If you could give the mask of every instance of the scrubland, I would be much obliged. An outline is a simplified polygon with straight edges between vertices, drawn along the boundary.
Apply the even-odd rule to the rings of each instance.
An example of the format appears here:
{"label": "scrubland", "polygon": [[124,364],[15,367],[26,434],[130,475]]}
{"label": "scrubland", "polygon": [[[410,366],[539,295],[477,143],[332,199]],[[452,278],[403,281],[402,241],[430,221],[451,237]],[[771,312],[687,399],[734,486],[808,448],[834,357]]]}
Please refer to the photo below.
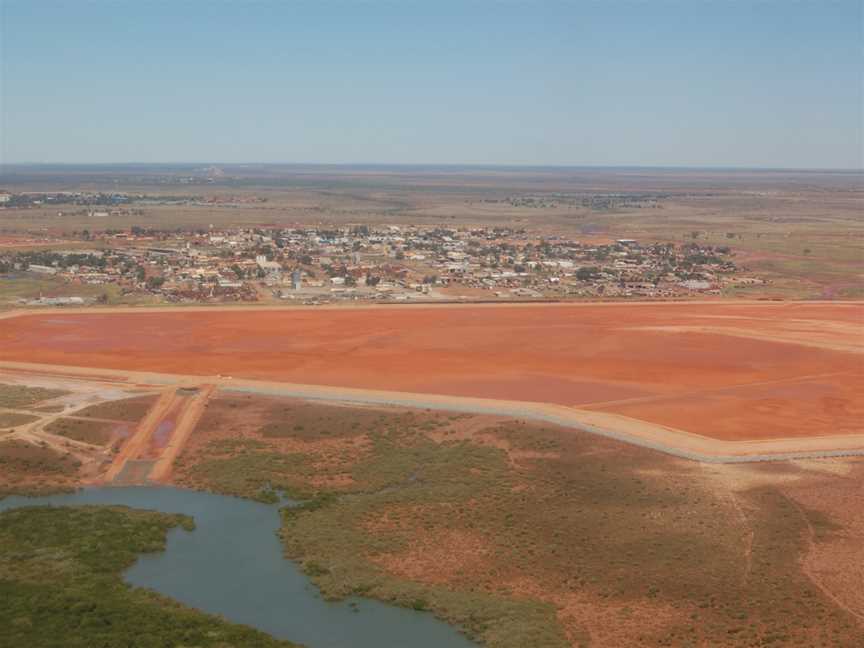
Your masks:
{"label": "scrubland", "polygon": [[[864,541],[848,510],[802,499],[799,493],[837,487],[837,479],[860,486],[864,466],[854,460],[838,460],[835,472],[774,463],[759,467],[705,466],[584,434],[563,434],[555,428],[490,417],[321,405],[273,398],[225,396],[212,400],[174,475],[179,484],[273,502],[282,490],[302,503],[282,509],[285,555],[298,561],[327,598],[360,594],[431,612],[457,625],[487,646],[746,646],[761,645],[848,646],[864,641],[860,604],[850,583],[822,578],[850,558],[849,533]],[[821,558],[820,573],[806,566],[814,554]],[[839,542],[845,552],[828,549]]]}

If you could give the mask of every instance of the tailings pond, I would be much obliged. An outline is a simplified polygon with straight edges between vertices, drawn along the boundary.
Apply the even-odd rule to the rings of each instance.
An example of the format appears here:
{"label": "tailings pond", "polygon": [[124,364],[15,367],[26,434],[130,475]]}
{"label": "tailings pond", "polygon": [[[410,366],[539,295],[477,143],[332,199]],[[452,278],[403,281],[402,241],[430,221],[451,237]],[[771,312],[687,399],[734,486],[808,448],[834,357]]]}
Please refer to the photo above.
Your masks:
{"label": "tailings pond", "polygon": [[352,599],[334,603],[321,600],[317,589],[294,563],[284,558],[277,534],[280,522],[277,507],[231,497],[165,487],[109,487],[84,489],[76,493],[35,498],[9,497],[0,501],[0,510],[35,505],[121,505],[170,513],[182,513],[194,517],[196,528],[192,533],[176,528],[168,532],[166,551],[143,555],[125,574],[126,581],[133,585],[152,589],[190,606],[313,648],[477,648],[474,644],[450,626],[427,614],[364,599]]}

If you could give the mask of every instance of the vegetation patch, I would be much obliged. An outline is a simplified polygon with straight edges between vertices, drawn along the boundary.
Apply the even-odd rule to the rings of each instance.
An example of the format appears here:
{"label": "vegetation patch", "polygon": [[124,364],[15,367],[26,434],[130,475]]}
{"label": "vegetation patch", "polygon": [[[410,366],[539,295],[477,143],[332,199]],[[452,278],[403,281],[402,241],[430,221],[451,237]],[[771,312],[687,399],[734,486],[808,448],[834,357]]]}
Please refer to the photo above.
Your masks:
{"label": "vegetation patch", "polygon": [[300,402],[273,404],[268,413],[269,421],[260,428],[259,433],[266,438],[289,438],[307,441],[315,441],[358,436],[372,430],[395,425],[413,427],[421,417],[426,424],[434,424],[435,417],[423,416],[413,412],[391,411]]}
{"label": "vegetation patch", "polygon": [[27,424],[36,421],[40,417],[12,412],[0,412],[0,429],[11,428]]}
{"label": "vegetation patch", "polygon": [[0,384],[0,407],[13,409],[20,408],[26,408],[39,402],[63,396],[69,393],[64,391],[19,385]]}
{"label": "vegetation patch", "polygon": [[75,474],[79,463],[67,455],[63,455],[49,448],[31,444],[23,441],[12,440],[0,443],[0,466],[10,471],[17,471],[31,473],[62,475],[66,476]]}
{"label": "vegetation patch", "polygon": [[150,591],[133,588],[122,581],[122,572],[134,563],[139,553],[164,550],[166,530],[176,526],[193,529],[192,518],[118,507],[30,507],[0,512],[0,645],[9,646],[90,648],[94,646],[134,646],[144,648],[171,646],[234,648],[290,648],[295,645],[197,611]]}
{"label": "vegetation patch", "polygon": [[311,497],[311,492],[304,486],[311,474],[311,467],[307,457],[299,454],[285,454],[272,451],[266,443],[244,440],[227,440],[211,441],[197,462],[190,467],[187,459],[181,458],[177,465],[178,482],[184,485],[202,488],[217,493],[248,498],[264,502],[275,502],[279,500],[278,491],[299,499]]}
{"label": "vegetation patch", "polygon": [[108,297],[108,303],[115,303],[121,292],[121,288],[115,284],[93,285],[70,283],[57,278],[38,278],[27,275],[8,276],[0,276],[0,302],[11,302],[17,299],[36,299],[42,297],[70,297],[74,296],[97,299],[104,295]]}
{"label": "vegetation patch", "polygon": [[78,441],[100,446],[107,445],[112,439],[112,430],[116,424],[100,421],[83,420],[75,418],[58,418],[45,427],[45,431]]}
{"label": "vegetation patch", "polygon": [[67,408],[63,405],[46,405],[44,406],[35,407],[27,408],[31,411],[39,413],[58,413],[62,412]]}
{"label": "vegetation patch", "polygon": [[72,489],[76,485],[80,463],[69,454],[62,454],[46,446],[33,444],[18,440],[0,440],[0,497],[11,494],[41,494]]}
{"label": "vegetation patch", "polygon": [[143,419],[158,397],[154,395],[148,395],[110,401],[91,406],[74,413],[76,417],[109,419],[130,422],[137,422]]}
{"label": "vegetation patch", "polygon": [[323,490],[350,492],[367,487],[353,483],[352,467],[367,450],[369,432],[379,429],[417,429],[434,430],[445,420],[428,414],[402,410],[362,409],[309,403],[286,399],[223,396],[211,400],[196,430],[175,466],[174,481],[185,486],[268,501],[276,501],[275,490],[281,490],[303,500]]}

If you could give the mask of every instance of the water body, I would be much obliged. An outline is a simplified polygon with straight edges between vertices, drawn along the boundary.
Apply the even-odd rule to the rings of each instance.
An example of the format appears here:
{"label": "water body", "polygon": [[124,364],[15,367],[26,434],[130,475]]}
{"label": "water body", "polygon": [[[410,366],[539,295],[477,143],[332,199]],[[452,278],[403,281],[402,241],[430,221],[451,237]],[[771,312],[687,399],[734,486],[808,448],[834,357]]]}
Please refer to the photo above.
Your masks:
{"label": "water body", "polygon": [[450,626],[428,614],[358,598],[335,603],[323,601],[316,588],[294,563],[283,557],[281,544],[276,534],[280,524],[277,507],[241,499],[166,487],[111,487],[85,489],[76,493],[35,498],[9,497],[0,501],[0,510],[33,505],[122,505],[171,513],[182,513],[194,517],[197,530],[190,532],[177,528],[168,532],[166,551],[155,554],[143,554],[125,574],[126,581],[133,585],[152,589],[193,607],[313,648],[477,648],[474,644]]}

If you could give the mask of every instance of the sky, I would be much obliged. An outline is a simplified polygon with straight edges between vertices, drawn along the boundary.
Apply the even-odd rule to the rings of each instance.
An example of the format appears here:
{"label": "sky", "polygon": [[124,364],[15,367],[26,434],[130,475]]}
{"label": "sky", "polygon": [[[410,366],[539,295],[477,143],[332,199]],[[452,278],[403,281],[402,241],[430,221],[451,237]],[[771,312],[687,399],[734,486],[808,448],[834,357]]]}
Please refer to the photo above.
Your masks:
{"label": "sky", "polygon": [[499,1],[317,1],[0,0],[0,163],[241,162],[680,166],[861,169],[862,165],[863,0],[713,0]]}

